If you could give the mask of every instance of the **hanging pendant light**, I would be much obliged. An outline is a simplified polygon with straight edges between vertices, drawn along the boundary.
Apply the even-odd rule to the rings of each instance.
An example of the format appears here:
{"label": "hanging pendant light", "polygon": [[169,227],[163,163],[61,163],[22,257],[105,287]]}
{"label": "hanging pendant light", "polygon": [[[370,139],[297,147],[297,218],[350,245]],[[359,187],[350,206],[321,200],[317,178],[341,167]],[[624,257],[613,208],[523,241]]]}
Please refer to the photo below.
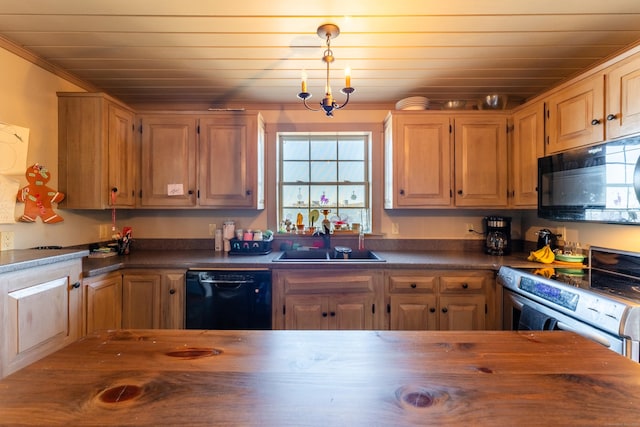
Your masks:
{"label": "hanging pendant light", "polygon": [[332,24],[323,24],[317,28],[317,33],[320,38],[326,39],[326,43],[327,47],[323,54],[322,61],[326,63],[326,73],[325,96],[320,103],[321,109],[314,109],[307,104],[307,100],[313,95],[307,89],[307,77],[306,72],[302,72],[302,87],[301,91],[297,96],[302,99],[305,107],[312,111],[324,111],[328,117],[333,117],[333,111],[343,108],[348,104],[350,95],[356,90],[351,85],[350,69],[347,67],[345,70],[345,87],[340,91],[347,96],[345,102],[341,105],[337,104],[332,95],[330,83],[330,64],[335,60],[330,44],[332,38],[336,38],[340,33],[339,26]]}

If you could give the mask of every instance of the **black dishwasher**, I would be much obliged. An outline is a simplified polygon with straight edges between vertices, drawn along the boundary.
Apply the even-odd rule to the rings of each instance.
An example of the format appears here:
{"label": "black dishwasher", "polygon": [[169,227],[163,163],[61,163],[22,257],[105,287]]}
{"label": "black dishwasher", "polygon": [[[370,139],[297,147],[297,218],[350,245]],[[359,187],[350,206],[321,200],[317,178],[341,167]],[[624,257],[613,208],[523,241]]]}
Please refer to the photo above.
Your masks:
{"label": "black dishwasher", "polygon": [[271,329],[272,308],[271,281],[271,272],[262,270],[252,271],[204,270],[189,270],[186,277],[186,329],[222,329],[235,330],[242,329],[265,330]]}

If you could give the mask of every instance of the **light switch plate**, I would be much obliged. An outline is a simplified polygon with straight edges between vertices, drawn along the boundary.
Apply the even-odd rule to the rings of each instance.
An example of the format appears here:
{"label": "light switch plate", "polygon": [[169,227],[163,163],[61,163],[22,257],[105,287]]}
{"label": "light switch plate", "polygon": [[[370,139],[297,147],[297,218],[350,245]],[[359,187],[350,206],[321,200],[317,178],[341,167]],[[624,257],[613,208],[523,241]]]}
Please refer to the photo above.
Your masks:
{"label": "light switch plate", "polygon": [[12,231],[1,231],[0,234],[0,251],[14,250],[14,232]]}

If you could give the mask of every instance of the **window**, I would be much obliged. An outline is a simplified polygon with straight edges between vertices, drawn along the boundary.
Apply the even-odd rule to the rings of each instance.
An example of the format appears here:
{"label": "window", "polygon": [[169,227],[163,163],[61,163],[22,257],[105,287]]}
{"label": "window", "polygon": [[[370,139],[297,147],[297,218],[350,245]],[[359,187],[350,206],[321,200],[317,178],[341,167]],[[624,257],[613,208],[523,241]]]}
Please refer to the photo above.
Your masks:
{"label": "window", "polygon": [[278,219],[281,225],[288,219],[294,226],[300,213],[305,227],[310,226],[311,213],[317,210],[319,214],[318,221],[312,225],[319,227],[323,217],[323,210],[329,210],[327,216],[334,224],[339,221],[349,224],[360,223],[365,231],[369,231],[370,189],[370,134],[297,134],[287,133],[279,135]]}

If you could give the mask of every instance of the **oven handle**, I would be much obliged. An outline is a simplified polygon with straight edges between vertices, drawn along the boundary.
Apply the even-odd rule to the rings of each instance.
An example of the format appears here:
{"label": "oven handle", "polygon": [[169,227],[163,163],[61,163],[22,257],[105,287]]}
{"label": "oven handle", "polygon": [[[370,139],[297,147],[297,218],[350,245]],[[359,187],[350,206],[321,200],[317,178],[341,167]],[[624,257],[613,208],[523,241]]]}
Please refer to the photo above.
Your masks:
{"label": "oven handle", "polygon": [[600,335],[588,332],[582,331],[577,330],[563,323],[558,321],[556,324],[556,328],[566,331],[573,332],[584,337],[602,345],[610,349],[611,345],[609,340],[604,337]]}

